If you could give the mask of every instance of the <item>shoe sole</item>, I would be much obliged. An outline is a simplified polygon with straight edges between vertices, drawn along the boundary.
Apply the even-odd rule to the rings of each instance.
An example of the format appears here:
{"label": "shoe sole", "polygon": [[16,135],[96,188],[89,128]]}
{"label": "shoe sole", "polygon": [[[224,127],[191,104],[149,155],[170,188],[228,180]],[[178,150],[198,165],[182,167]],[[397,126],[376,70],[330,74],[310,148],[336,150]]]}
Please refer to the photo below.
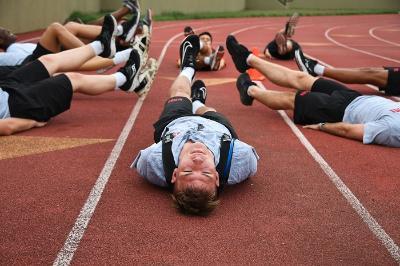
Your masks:
{"label": "shoe sole", "polygon": [[218,46],[216,50],[216,55],[215,55],[211,64],[211,69],[214,71],[218,70],[220,65],[220,62],[224,55],[224,50],[222,50],[222,46]]}
{"label": "shoe sole", "polygon": [[295,53],[295,61],[300,71],[301,70],[303,72],[310,74],[307,69],[302,60],[301,54],[300,50],[296,50]]}
{"label": "shoe sole", "polygon": [[157,73],[159,65],[156,59],[152,58],[151,57],[148,61],[148,65],[144,68],[142,74],[141,72],[142,76],[144,72],[147,71],[147,73],[145,74],[148,81],[145,86],[141,90],[137,92],[133,91],[128,91],[131,92],[135,92],[139,97],[147,93],[151,88],[153,82]]}
{"label": "shoe sole", "polygon": [[116,52],[116,43],[117,27],[117,23],[116,19],[112,16],[111,16],[114,25],[114,29],[112,33],[111,41],[110,52],[109,58],[113,58]]}
{"label": "shoe sole", "polygon": [[291,37],[294,35],[295,28],[298,22],[299,17],[298,13],[294,13],[289,19],[287,23],[288,26],[287,27],[285,30],[285,35],[290,38]]}

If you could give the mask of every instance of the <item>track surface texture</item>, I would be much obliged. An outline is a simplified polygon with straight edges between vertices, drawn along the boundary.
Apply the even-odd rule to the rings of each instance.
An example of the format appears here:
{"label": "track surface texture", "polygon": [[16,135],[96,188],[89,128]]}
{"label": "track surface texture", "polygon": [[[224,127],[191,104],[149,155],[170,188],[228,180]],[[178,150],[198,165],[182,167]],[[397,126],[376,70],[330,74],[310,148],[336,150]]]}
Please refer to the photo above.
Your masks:
{"label": "track surface texture", "polygon": [[[152,144],[153,129],[152,124],[158,118],[173,80],[177,75],[176,60],[184,26],[191,25],[198,33],[206,30],[214,34],[214,44],[224,44],[227,34],[234,33],[240,41],[249,47],[258,47],[261,51],[284,24],[286,17],[199,20],[172,22],[155,22],[150,55],[159,59],[160,67],[150,92],[143,98],[121,92],[116,92],[97,97],[75,95],[70,110],[52,120],[46,127],[7,137],[0,137],[0,170],[1,174],[0,199],[0,265],[46,265],[50,264],[93,265],[147,264],[188,265],[192,264],[239,265],[249,264],[280,265],[396,265],[400,263],[400,170],[399,149],[369,145],[294,126],[291,122],[292,112],[275,112],[256,102],[252,107],[241,106],[234,82],[238,75],[229,56],[225,56],[228,67],[220,72],[200,72],[195,76],[208,84],[208,104],[228,116],[237,130],[241,139],[255,147],[261,158],[257,174],[246,182],[226,189],[222,195],[220,205],[211,216],[204,218],[182,216],[172,207],[169,193],[149,184],[128,167],[138,151]],[[305,52],[327,64],[337,67],[400,66],[400,15],[366,15],[362,16],[301,17],[294,38],[302,45]],[[367,94],[380,94],[375,89],[364,85],[349,86]],[[264,80],[263,85],[269,89],[287,90]],[[20,40],[37,37],[39,33],[20,35]],[[295,62],[276,62],[296,70]]]}

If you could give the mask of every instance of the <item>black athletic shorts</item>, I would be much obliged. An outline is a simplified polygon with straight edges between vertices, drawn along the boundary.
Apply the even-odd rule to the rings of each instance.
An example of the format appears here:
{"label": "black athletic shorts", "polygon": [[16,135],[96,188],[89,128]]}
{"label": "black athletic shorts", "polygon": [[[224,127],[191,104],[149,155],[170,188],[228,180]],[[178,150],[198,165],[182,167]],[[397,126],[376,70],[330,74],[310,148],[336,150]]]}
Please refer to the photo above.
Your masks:
{"label": "black athletic shorts", "polygon": [[61,74],[54,77],[49,77],[49,73],[41,62],[37,60],[26,65],[22,66],[4,79],[0,81],[0,87],[10,95],[8,100],[11,117],[31,119],[38,121],[44,122],[57,115],[69,109],[73,94],[72,85],[67,75]]}
{"label": "black athletic shorts", "polygon": [[24,65],[28,63],[32,62],[40,57],[44,55],[53,53],[45,48],[39,43],[38,43],[35,49],[32,53],[32,54],[27,57],[26,57],[22,63],[22,65]]}
{"label": "black athletic shorts", "polygon": [[21,66],[0,66],[0,80],[3,80],[5,78],[11,73],[20,67]]}
{"label": "black athletic shorts", "polygon": [[44,55],[53,53],[42,46],[38,43],[35,49],[32,54],[26,57],[21,64],[22,65],[10,66],[0,66],[0,80],[2,80],[8,76],[9,74],[18,69],[22,66],[35,60]]}
{"label": "black athletic shorts", "polygon": [[202,115],[193,114],[192,107],[192,102],[188,98],[184,97],[171,97],[165,104],[164,109],[160,116],[159,120],[153,125],[155,130],[154,135],[154,140],[156,143],[160,141],[162,133],[167,125],[174,120],[181,117],[190,116],[198,116],[215,121],[225,126],[229,130],[233,138],[239,138],[230,122],[226,117],[221,114],[217,112],[209,111]]}
{"label": "black athletic shorts", "polygon": [[293,40],[289,40],[292,42],[293,46],[292,50],[291,51],[287,53],[282,55],[278,53],[278,46],[274,39],[273,41],[272,41],[268,44],[264,50],[264,55],[265,53],[265,51],[268,50],[269,54],[273,57],[280,60],[292,60],[295,56],[295,50],[300,48],[300,45],[296,42]]}
{"label": "black athletic shorts", "polygon": [[400,67],[384,67],[384,69],[388,70],[388,78],[386,87],[379,88],[380,90],[384,90],[386,95],[400,95]]}
{"label": "black athletic shorts", "polygon": [[350,89],[335,81],[321,78],[315,81],[310,91],[298,91],[295,98],[294,119],[294,123],[303,125],[314,124],[324,122],[341,122],[343,118],[345,109],[353,100],[362,95],[358,92]]}

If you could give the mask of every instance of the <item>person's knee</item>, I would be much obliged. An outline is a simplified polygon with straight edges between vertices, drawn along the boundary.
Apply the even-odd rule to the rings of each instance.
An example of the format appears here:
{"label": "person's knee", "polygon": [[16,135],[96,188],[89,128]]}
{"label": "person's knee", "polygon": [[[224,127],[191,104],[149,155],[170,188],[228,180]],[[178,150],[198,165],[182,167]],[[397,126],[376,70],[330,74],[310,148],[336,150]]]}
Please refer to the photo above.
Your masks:
{"label": "person's knee", "polygon": [[43,64],[47,66],[51,65],[55,65],[58,64],[57,54],[48,54],[41,56],[39,59]]}
{"label": "person's knee", "polygon": [[70,81],[72,85],[73,91],[78,91],[79,88],[82,80],[84,75],[80,73],[74,72],[67,72],[69,73],[65,73],[65,74],[68,78]]}
{"label": "person's knee", "polygon": [[76,33],[77,31],[78,24],[79,25],[81,24],[74,22],[68,22],[68,23],[64,25],[65,29],[66,29],[72,33]]}
{"label": "person's knee", "polygon": [[48,28],[49,31],[58,32],[62,30],[64,30],[64,26],[57,22],[55,22],[51,24]]}
{"label": "person's knee", "polygon": [[190,98],[190,96],[188,90],[185,86],[172,86],[170,90],[170,97],[175,97],[177,96]]}

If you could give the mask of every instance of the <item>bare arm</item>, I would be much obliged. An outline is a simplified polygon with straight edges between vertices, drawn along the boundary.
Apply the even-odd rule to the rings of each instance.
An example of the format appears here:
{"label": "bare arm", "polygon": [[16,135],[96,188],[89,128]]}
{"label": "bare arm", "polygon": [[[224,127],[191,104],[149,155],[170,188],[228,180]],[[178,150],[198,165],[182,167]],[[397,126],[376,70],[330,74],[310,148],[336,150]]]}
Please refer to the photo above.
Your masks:
{"label": "bare arm", "polygon": [[47,122],[39,122],[34,120],[17,118],[8,118],[4,119],[0,119],[0,136],[11,135],[17,132],[23,131],[36,127],[41,127],[47,124],[45,123]]}
{"label": "bare arm", "polygon": [[330,134],[342,137],[363,141],[364,129],[364,125],[362,124],[352,124],[341,122],[337,122],[339,123],[323,123],[311,125],[304,126],[303,128],[307,128],[315,130],[323,131]]}

